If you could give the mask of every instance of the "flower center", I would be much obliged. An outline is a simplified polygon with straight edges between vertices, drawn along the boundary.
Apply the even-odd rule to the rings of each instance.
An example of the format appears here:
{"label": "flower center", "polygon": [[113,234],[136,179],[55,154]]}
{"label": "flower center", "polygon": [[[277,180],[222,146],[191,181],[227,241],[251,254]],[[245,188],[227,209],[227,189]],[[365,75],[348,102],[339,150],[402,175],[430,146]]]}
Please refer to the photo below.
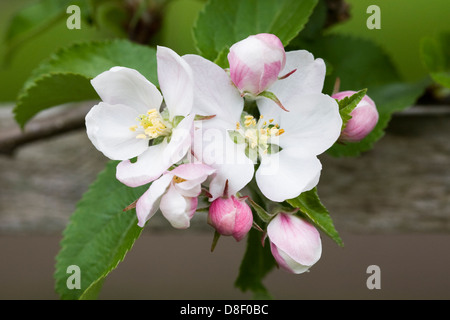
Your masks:
{"label": "flower center", "polygon": [[279,124],[274,123],[274,118],[266,121],[262,115],[258,121],[252,115],[246,115],[243,119],[243,127],[240,122],[236,122],[236,130],[230,132],[231,138],[237,143],[243,142],[246,143],[246,148],[247,156],[255,161],[259,154],[275,153],[279,151],[279,146],[275,143],[278,141],[278,137],[286,131],[280,128]]}
{"label": "flower center", "polygon": [[168,136],[171,132],[171,128],[169,124],[165,121],[163,119],[160,113],[155,109],[151,109],[145,114],[139,115],[136,121],[139,123],[130,127],[129,129],[134,132],[137,132],[136,139],[155,139],[162,136]]}

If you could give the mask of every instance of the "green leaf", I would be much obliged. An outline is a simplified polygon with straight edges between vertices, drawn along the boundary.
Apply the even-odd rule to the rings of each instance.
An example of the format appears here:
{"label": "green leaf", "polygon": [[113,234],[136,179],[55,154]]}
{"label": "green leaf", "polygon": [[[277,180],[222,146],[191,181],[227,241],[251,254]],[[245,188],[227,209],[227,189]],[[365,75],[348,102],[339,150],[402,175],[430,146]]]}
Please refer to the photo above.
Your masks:
{"label": "green leaf", "polygon": [[268,299],[272,298],[265,286],[263,285],[262,281],[267,274],[272,270],[276,263],[271,253],[269,244],[267,238],[263,247],[262,242],[262,232],[252,228],[248,234],[247,247],[245,254],[240,267],[239,274],[235,282],[235,286],[244,292],[249,291],[253,292],[255,298],[260,299]]}
{"label": "green leaf", "polygon": [[[84,195],[70,219],[69,223],[64,231],[60,250],[56,258],[55,289],[62,299],[96,299],[105,278],[123,259],[143,230],[137,224],[137,217],[134,209],[124,212],[123,209],[138,198],[145,191],[147,187],[130,188],[119,182],[115,177],[115,173],[117,162],[111,161]],[[66,283],[68,276],[66,268],[71,265],[77,265],[81,272],[81,289],[68,289]]]}
{"label": "green leaf", "polygon": [[76,44],[60,50],[34,70],[20,92],[14,112],[16,121],[22,126],[40,111],[60,104],[86,100],[99,99],[89,81],[99,74],[115,66],[121,66],[135,69],[142,73],[148,80],[157,85],[156,56],[155,49],[133,43],[127,40],[113,40],[111,41],[97,41]]}
{"label": "green leaf", "polygon": [[318,196],[317,189],[315,188],[309,191],[301,193],[297,198],[287,200],[288,203],[295,208],[297,208],[315,225],[323,231],[340,246],[343,246],[343,243],[339,235],[334,226],[333,220],[330,216],[328,211],[324,205],[321,202]]}
{"label": "green leaf", "polygon": [[364,89],[357,92],[351,96],[346,97],[338,101],[339,109],[340,114],[343,121],[342,128],[343,129],[345,128],[347,123],[351,118],[351,112],[355,109],[358,104],[364,97],[366,95],[367,89]]}
{"label": "green leaf", "polygon": [[223,67],[226,67],[225,63],[226,51],[235,43],[251,35],[261,33],[271,33],[277,35],[285,46],[302,30],[317,3],[317,0],[281,0],[277,1],[269,0],[210,0],[205,6],[198,16],[194,29],[194,36],[197,48],[200,54],[206,58],[217,63]]}
{"label": "green leaf", "polygon": [[422,39],[420,51],[422,61],[429,72],[433,80],[437,83],[445,87],[450,88],[450,33],[443,33],[436,37],[426,37]]}

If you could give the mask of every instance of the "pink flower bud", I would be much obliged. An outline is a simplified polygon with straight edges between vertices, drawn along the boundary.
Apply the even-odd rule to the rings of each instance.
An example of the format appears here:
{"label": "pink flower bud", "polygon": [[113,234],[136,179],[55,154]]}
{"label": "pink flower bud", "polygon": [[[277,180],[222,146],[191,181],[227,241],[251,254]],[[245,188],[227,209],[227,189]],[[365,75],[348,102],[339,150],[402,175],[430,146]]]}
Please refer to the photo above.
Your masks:
{"label": "pink flower bud", "polygon": [[232,45],[228,55],[228,59],[230,66],[230,76],[232,81],[239,90],[243,93],[249,93],[255,96],[264,91],[277,80],[280,72],[284,68],[286,61],[286,56],[283,44],[278,37],[272,34],[267,34],[263,33],[261,34],[253,35]]}
{"label": "pink flower bud", "polygon": [[291,214],[283,213],[278,213],[269,223],[267,229],[267,235],[270,241],[270,246],[272,254],[280,267],[289,272],[299,274],[306,271],[320,259],[322,251],[320,235],[316,228],[310,223],[303,219]]}
{"label": "pink flower bud", "polygon": [[251,209],[246,203],[244,199],[239,199],[234,196],[227,198],[218,198],[212,202],[209,209],[208,222],[210,225],[214,227],[219,234],[227,236],[233,236],[238,241],[244,238],[251,228],[253,223],[253,218]]}
{"label": "pink flower bud", "polygon": [[[348,122],[340,137],[339,136],[339,141],[344,142],[358,142],[364,138],[373,130],[376,125],[378,121],[379,115],[376,106],[374,102],[371,98],[366,95],[359,103],[356,107],[350,114],[352,117]],[[344,91],[334,94],[332,97],[335,99],[340,100],[346,97],[353,95],[357,91]]]}

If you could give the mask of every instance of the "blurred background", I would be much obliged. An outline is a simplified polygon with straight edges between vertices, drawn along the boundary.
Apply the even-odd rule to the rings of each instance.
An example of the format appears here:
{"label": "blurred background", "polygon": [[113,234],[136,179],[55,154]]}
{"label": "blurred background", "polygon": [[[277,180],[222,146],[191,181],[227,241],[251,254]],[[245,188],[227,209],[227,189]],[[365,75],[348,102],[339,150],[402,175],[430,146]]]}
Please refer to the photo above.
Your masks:
{"label": "blurred background", "polygon": [[[345,244],[343,249],[324,236],[323,258],[306,275],[294,276],[275,269],[270,273],[265,283],[270,292],[279,299],[450,299],[450,232],[450,175],[449,168],[450,106],[444,105],[437,110],[414,112],[412,108],[393,117],[386,134],[370,151],[357,158],[334,158],[323,155],[324,170],[319,187],[322,200],[329,210]],[[11,155],[0,153],[0,299],[59,299],[53,288],[54,259],[59,249],[61,234],[78,201],[107,161],[89,142],[83,129],[69,132],[22,146]],[[246,299],[252,296],[248,293],[243,293],[233,287],[245,249],[245,243],[237,243],[232,239],[221,239],[214,253],[209,251],[213,232],[200,217],[197,225],[187,231],[170,230],[162,221],[155,221],[154,226],[146,230],[122,263],[107,278],[99,299]],[[386,1],[348,0],[350,18],[332,27],[328,32],[370,39],[383,48],[388,53],[405,82],[420,80],[429,76],[420,56],[420,44],[423,37],[434,36],[444,31],[450,32],[449,0],[402,0]],[[45,32],[38,34],[15,50],[0,70],[0,134],[17,128],[11,111],[19,91],[34,68],[56,50],[77,41],[111,38],[118,35],[83,23],[81,30],[68,30],[64,18]],[[173,0],[168,4],[159,30],[151,41],[172,48],[179,54],[196,53],[192,35],[192,25],[205,0]],[[37,1],[28,0],[0,1],[0,37],[4,36],[11,17],[20,9]],[[381,7],[381,30],[370,30],[366,27],[367,7],[375,3]],[[369,290],[366,285],[367,269],[371,264],[381,267],[381,290]],[[7,47],[1,46],[0,56],[5,56]]]}

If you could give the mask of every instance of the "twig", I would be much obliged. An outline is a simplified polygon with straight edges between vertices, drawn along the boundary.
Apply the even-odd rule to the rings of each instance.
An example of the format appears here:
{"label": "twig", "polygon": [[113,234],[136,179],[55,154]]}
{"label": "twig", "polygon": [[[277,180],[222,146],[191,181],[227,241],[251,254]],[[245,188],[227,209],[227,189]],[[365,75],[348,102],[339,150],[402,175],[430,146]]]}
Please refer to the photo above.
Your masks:
{"label": "twig", "polygon": [[12,156],[17,148],[26,144],[78,129],[85,128],[85,116],[93,104],[86,104],[84,105],[65,109],[63,112],[43,118],[32,120],[26,125],[25,130],[22,130],[18,125],[5,129],[0,129],[0,154]]}

